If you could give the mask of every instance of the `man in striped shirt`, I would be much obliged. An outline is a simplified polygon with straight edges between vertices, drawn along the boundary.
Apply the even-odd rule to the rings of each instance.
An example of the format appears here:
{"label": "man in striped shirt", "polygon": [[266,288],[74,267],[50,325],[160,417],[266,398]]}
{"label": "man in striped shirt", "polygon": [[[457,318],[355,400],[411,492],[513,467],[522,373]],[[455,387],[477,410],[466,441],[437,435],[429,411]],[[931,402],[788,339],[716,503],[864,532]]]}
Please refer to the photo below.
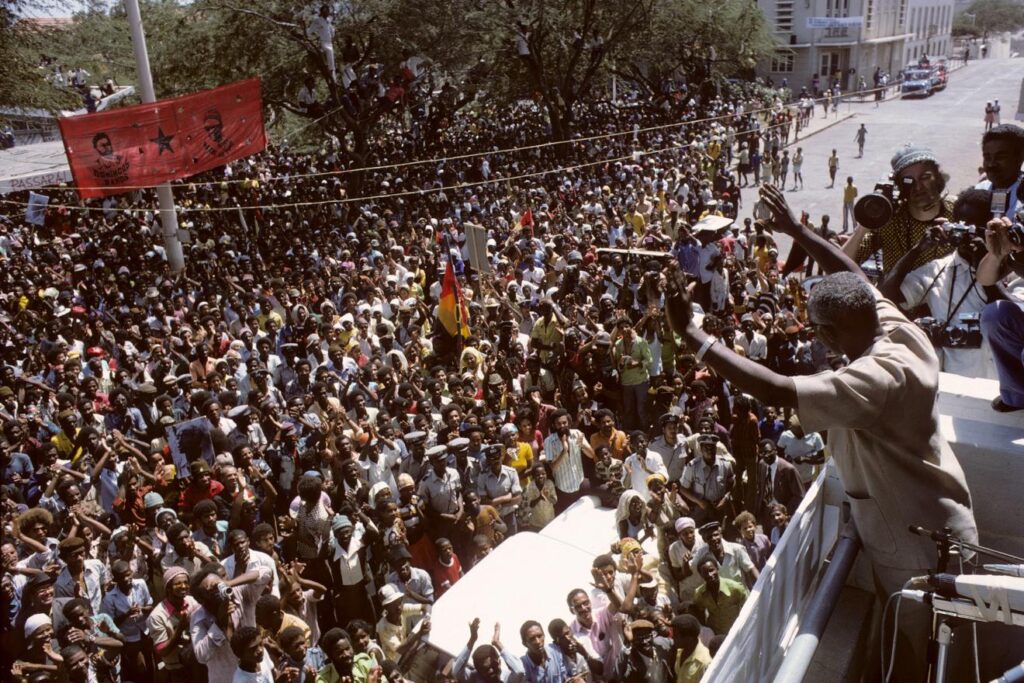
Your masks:
{"label": "man in striped shirt", "polygon": [[565,410],[560,409],[553,412],[550,417],[551,432],[544,442],[542,459],[549,462],[557,494],[556,512],[560,513],[581,496],[585,481],[582,464],[582,454],[593,459],[595,454],[580,430],[571,429],[569,413]]}

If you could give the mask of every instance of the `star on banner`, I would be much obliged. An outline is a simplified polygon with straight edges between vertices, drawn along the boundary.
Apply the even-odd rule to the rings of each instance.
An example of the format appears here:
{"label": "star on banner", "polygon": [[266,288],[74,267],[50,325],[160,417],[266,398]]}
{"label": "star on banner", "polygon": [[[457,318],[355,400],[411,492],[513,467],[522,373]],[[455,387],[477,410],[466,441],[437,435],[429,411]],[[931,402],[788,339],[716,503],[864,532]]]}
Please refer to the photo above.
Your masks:
{"label": "star on banner", "polygon": [[163,151],[167,151],[173,153],[173,149],[171,146],[171,142],[174,136],[172,135],[166,135],[162,130],[162,126],[158,130],[158,137],[151,139],[151,142],[156,143],[158,147],[158,154],[162,155]]}

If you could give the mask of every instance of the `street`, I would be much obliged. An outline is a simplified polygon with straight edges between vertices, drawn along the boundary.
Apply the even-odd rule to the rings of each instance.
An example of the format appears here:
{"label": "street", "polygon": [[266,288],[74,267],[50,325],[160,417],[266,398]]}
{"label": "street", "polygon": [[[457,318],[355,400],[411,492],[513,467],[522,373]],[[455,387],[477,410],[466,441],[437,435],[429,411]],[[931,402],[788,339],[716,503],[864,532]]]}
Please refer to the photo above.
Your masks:
{"label": "street", "polygon": [[[874,102],[841,104],[839,114],[854,113],[852,117],[788,148],[792,157],[796,146],[803,146],[805,189],[785,193],[794,212],[808,211],[814,224],[819,226],[822,213],[831,215],[830,226],[837,232],[842,229],[842,188],[848,176],[852,176],[861,196],[871,191],[876,183],[884,181],[890,170],[890,159],[899,148],[908,143],[928,147],[935,151],[942,169],[950,176],[946,191],[955,194],[977,182],[981,163],[981,142],[985,101],[997,99],[1001,102],[1001,122],[1014,122],[1024,70],[1024,58],[969,61],[969,65],[950,74],[948,87],[926,99],[892,99],[875,108]],[[835,148],[840,160],[835,187],[829,189],[827,159]],[[751,189],[744,189],[739,221],[750,215],[757,197]],[[858,158],[854,135],[862,123],[868,127],[864,157]],[[786,236],[777,235],[781,256],[788,254],[790,241]],[[818,106],[814,114],[820,117],[822,108]],[[793,186],[791,176],[786,190]]]}

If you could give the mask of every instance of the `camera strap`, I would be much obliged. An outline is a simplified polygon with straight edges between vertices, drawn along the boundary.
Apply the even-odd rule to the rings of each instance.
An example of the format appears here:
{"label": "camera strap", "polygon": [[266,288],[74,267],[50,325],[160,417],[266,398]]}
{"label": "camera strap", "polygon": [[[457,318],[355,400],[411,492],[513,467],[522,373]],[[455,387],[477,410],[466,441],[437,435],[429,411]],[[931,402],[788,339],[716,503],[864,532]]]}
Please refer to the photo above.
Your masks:
{"label": "camera strap", "polygon": [[970,270],[971,278],[969,285],[962,296],[958,300],[955,307],[951,308],[957,273],[957,267],[954,263],[952,282],[950,288],[947,306],[948,315],[943,324],[944,327],[947,327],[953,319],[966,298],[974,288],[976,283],[976,279],[973,270],[968,266]]}

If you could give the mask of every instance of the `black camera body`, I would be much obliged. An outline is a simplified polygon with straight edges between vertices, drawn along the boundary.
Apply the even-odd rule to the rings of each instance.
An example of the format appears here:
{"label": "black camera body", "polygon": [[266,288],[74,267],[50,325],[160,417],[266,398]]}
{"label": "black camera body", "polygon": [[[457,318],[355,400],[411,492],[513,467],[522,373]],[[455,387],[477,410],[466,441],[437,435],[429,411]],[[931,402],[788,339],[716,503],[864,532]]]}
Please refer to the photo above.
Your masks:
{"label": "black camera body", "polygon": [[980,348],[982,344],[982,334],[980,324],[980,313],[960,313],[957,318],[956,322],[947,324],[932,317],[925,317],[914,320],[915,324],[925,332],[935,347],[952,348]]}
{"label": "black camera body", "polygon": [[977,235],[979,231],[975,226],[962,222],[946,222],[941,226],[944,232],[947,243],[956,248],[969,241]]}
{"label": "black camera body", "polygon": [[901,199],[908,195],[913,185],[913,179],[905,178],[901,186],[891,181],[876,184],[873,191],[859,198],[853,207],[854,219],[868,230],[877,230],[889,222],[892,218]]}

